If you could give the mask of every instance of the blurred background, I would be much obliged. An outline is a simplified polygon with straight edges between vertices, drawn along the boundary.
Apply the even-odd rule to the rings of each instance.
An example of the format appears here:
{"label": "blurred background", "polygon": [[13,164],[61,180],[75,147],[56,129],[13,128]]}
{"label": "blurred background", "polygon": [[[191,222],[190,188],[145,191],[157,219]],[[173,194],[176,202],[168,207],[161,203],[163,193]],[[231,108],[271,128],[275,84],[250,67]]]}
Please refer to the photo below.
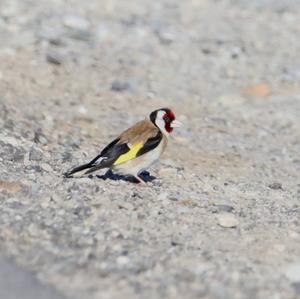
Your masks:
{"label": "blurred background", "polygon": [[[25,299],[25,288],[34,292],[27,298],[40,298],[42,284],[48,285],[44,292],[50,298],[119,298],[124,295],[133,298],[269,298],[298,298],[300,294],[299,228],[300,74],[300,0],[159,0],[88,0],[0,0],[0,253],[3,257],[3,279],[20,275],[25,283],[18,286]],[[140,190],[135,186],[112,182],[90,180],[62,181],[61,172],[92,157],[123,129],[146,116],[153,110],[169,105],[186,126],[177,132],[160,165],[154,167],[154,173],[159,179],[150,189]],[[18,287],[14,286],[0,298],[18,298]]]}

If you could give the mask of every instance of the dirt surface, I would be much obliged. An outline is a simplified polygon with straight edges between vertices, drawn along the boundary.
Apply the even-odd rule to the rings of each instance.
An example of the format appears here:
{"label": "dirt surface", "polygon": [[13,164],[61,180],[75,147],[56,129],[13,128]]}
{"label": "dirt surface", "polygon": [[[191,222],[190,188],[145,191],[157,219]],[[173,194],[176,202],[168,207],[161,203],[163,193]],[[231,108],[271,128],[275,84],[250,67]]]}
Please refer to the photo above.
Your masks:
{"label": "dirt surface", "polygon": [[[300,25],[300,1],[242,0],[133,1],[27,0],[0,0],[0,255],[13,260],[35,276],[43,285],[47,285],[70,299],[135,298],[282,299],[299,298],[300,294],[300,92]],[[175,132],[164,156],[150,173],[157,178],[144,187],[123,181],[96,178],[63,179],[62,172],[93,157],[110,141],[125,128],[147,116],[152,110],[169,105],[186,126]]]}
{"label": "dirt surface", "polygon": [[33,274],[15,265],[10,261],[4,260],[2,257],[0,260],[0,298],[7,299],[65,299],[64,297],[59,295],[52,287],[42,285],[33,275]]}

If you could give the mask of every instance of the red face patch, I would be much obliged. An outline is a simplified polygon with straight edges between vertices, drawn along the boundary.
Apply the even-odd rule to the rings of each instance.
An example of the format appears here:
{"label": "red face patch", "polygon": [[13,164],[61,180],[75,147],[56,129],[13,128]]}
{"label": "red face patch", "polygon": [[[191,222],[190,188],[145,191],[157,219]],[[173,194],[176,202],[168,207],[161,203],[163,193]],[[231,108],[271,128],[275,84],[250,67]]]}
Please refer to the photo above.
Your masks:
{"label": "red face patch", "polygon": [[170,112],[166,112],[163,117],[163,118],[165,122],[165,128],[168,133],[170,133],[174,130],[173,129],[171,126],[172,121],[175,120],[175,115],[171,110]]}

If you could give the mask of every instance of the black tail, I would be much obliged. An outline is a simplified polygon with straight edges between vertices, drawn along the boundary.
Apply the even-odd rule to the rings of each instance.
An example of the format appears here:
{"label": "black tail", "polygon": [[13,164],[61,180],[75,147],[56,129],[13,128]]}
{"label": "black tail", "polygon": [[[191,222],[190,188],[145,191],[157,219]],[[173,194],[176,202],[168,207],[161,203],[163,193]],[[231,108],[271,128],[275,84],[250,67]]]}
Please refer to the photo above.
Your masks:
{"label": "black tail", "polygon": [[87,169],[91,168],[95,165],[90,162],[89,163],[81,165],[81,166],[76,167],[71,170],[64,173],[63,175],[65,178],[69,178],[72,177],[73,174],[81,171]]}
{"label": "black tail", "polygon": [[97,156],[92,160],[90,162],[74,168],[69,171],[65,172],[63,175],[65,178],[69,178],[73,176],[72,175],[78,172],[88,169],[87,171],[82,174],[89,174],[99,169],[110,167],[111,163],[111,161],[103,158],[101,154]]}

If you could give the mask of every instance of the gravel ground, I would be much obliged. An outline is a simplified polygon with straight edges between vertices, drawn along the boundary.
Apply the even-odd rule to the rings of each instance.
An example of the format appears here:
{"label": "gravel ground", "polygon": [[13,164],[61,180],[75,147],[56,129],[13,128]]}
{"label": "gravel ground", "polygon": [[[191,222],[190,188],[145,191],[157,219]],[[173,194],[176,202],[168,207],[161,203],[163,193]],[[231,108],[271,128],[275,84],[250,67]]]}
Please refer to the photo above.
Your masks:
{"label": "gravel ground", "polygon": [[[70,299],[134,298],[279,299],[300,298],[300,117],[300,25],[300,1],[242,0],[131,1],[113,0],[98,1],[62,0],[0,0],[0,11],[0,256],[14,261],[42,284]],[[61,174],[72,166],[87,161],[122,130],[161,106],[171,106],[185,126],[176,131],[163,158],[150,172],[157,178],[144,187],[124,181],[96,178],[63,179]]]}
{"label": "gravel ground", "polygon": [[29,272],[15,265],[10,261],[4,260],[2,257],[0,260],[0,298],[5,299],[64,299],[64,297],[60,296],[53,288],[44,286],[39,283],[35,277]]}

